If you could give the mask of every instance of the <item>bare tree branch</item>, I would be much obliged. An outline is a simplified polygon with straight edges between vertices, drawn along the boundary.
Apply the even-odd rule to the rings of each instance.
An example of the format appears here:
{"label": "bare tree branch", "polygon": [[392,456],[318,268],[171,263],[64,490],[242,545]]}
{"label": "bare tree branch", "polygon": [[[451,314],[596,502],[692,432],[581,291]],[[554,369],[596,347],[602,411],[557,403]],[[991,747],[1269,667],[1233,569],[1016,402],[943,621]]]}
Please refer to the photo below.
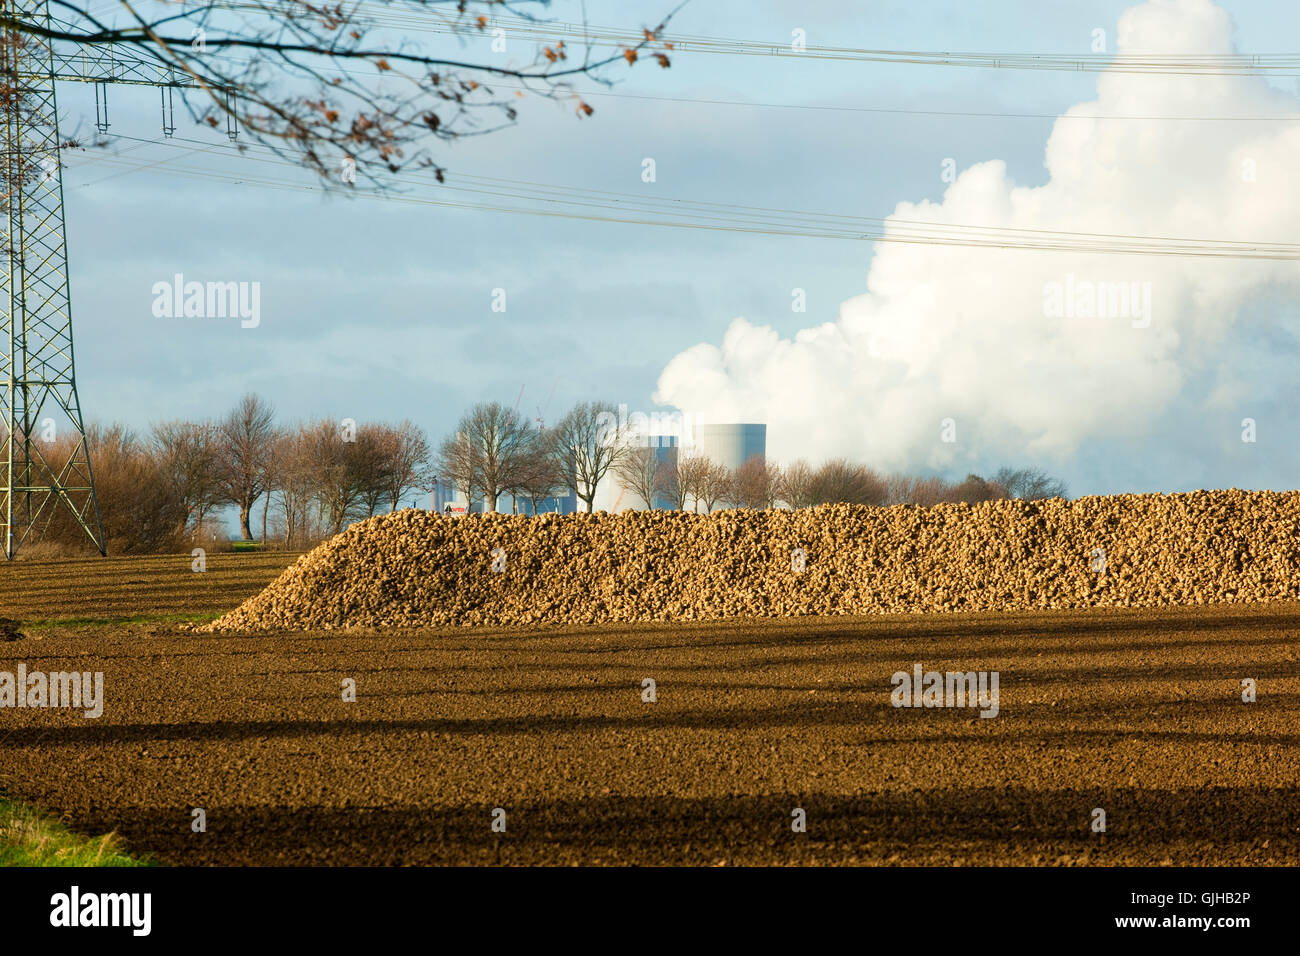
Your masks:
{"label": "bare tree branch", "polygon": [[[163,0],[120,0],[116,11],[91,15],[90,0],[51,0],[52,19],[30,18],[0,6],[0,27],[7,36],[45,44],[140,57],[189,78],[198,90],[181,89],[181,98],[194,120],[216,127],[222,114],[235,118],[241,131],[285,157],[306,165],[333,186],[354,185],[357,176],[383,189],[378,173],[427,168],[441,182],[447,169],[434,147],[468,136],[483,135],[515,123],[520,103],[530,97],[571,102],[580,118],[594,113],[573,83],[581,78],[610,86],[620,71],[648,60],[668,68],[671,45],[661,37],[676,8],[652,26],[641,27],[640,40],[594,58],[588,41],[579,59],[562,40],[547,43],[513,39],[529,51],[518,61],[501,49],[482,59],[446,53],[413,38],[423,32],[461,43],[475,35],[505,44],[506,33],[488,32],[497,13],[541,23],[532,10],[551,10],[551,0],[378,0],[316,3],[305,0],[256,0],[170,3]],[[518,87],[510,92],[493,88],[501,80]]]}

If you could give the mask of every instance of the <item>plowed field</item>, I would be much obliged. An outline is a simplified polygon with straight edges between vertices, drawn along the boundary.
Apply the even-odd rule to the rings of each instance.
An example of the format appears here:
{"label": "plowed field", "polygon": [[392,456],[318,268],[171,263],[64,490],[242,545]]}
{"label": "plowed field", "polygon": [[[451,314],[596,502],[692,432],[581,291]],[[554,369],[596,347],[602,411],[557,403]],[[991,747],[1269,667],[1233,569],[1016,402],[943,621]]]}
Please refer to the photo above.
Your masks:
{"label": "plowed field", "polygon": [[[119,831],[130,847],[178,864],[686,863],[691,864],[1293,864],[1300,863],[1300,605],[1293,603],[1155,610],[878,616],[533,630],[324,631],[237,636],[192,633],[177,619],[226,611],[269,582],[293,556],[210,556],[207,573],[192,573],[188,556],[0,566],[0,615],[22,620],[26,638],[0,644],[0,671],[103,671],[106,701],[98,720],[65,710],[0,708],[0,790],[55,811],[86,832]],[[895,708],[890,675],[918,664],[926,670],[997,671],[999,714],[983,720],[973,708]],[[79,598],[57,590],[60,577],[95,585]],[[1258,701],[1242,702],[1241,680],[1257,680]],[[191,829],[193,808],[206,810],[207,832]],[[806,811],[806,833],[791,830],[795,807]],[[1091,829],[1096,807],[1106,812],[1106,832]],[[356,702],[341,699],[348,678],[356,681]],[[655,680],[656,701],[643,700],[644,679]],[[491,829],[496,808],[504,811],[505,833]]]}

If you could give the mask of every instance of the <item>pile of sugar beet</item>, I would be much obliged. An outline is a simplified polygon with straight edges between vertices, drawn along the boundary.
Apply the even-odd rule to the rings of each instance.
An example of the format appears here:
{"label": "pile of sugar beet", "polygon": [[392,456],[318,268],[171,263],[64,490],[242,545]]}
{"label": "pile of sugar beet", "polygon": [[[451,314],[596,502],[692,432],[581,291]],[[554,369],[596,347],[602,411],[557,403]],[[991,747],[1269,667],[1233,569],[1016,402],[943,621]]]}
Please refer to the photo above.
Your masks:
{"label": "pile of sugar beet", "polygon": [[729,510],[703,515],[669,510],[536,517],[501,515],[446,516],[412,509],[364,520],[303,556],[265,590],[206,628],[216,631],[381,627],[554,625],[876,613],[1165,606],[1300,598],[1300,493],[1229,490],[965,504],[877,507],[830,505],[798,510]]}

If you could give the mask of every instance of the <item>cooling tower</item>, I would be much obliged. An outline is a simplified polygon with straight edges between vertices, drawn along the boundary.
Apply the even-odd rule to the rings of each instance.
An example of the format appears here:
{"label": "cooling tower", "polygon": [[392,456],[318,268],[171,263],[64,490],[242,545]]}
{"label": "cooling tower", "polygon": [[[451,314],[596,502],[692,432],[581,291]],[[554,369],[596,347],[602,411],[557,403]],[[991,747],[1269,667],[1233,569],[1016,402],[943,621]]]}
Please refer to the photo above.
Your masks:
{"label": "cooling tower", "polygon": [[697,424],[694,428],[694,446],[690,450],[691,454],[707,456],[713,462],[722,464],[729,469],[735,469],[752,457],[759,456],[765,460],[766,438],[766,424]]}

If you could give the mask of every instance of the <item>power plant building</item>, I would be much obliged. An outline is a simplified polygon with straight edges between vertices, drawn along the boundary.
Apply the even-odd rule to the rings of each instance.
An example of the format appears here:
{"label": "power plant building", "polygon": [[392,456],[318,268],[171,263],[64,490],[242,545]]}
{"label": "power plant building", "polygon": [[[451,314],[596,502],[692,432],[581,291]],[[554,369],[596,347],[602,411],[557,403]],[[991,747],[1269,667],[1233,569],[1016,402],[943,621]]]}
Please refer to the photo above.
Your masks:
{"label": "power plant building", "polygon": [[749,423],[745,424],[696,424],[693,431],[694,445],[685,452],[690,455],[701,455],[732,470],[736,469],[751,458],[756,456],[764,460],[766,455],[766,424]]}
{"label": "power plant building", "polygon": [[[733,471],[755,456],[766,461],[766,425],[758,423],[738,423],[733,424],[697,424],[691,429],[690,440],[679,442],[679,436],[650,434],[647,438],[648,445],[655,449],[662,467],[675,467],[679,459],[702,456]],[[630,509],[645,509],[645,502],[612,469],[605,482],[606,490],[599,496],[597,507],[614,512]],[[655,498],[655,507],[661,509],[672,508],[675,504],[671,500]]]}
{"label": "power plant building", "polygon": [[[721,424],[696,424],[685,434],[646,434],[641,440],[654,450],[662,469],[676,468],[679,459],[702,456],[733,471],[755,457],[766,460],[766,425],[759,423],[725,423]],[[646,502],[611,468],[597,490],[595,509],[613,512],[646,508]],[[444,513],[461,514],[484,511],[484,502],[478,500],[467,506],[463,493],[448,482],[439,481],[430,501],[435,511]],[[563,488],[560,493],[542,501],[537,513],[571,514],[583,507],[575,494]],[[522,514],[532,514],[531,502],[521,498],[514,502],[514,510]],[[654,508],[671,509],[675,503],[666,497],[655,496]],[[497,509],[508,513],[512,510],[509,495],[503,495]]]}
{"label": "power plant building", "polygon": [[[609,490],[608,494],[598,494],[597,507],[612,512],[644,509],[646,505],[640,494],[630,488],[626,481],[612,468],[605,480]],[[648,446],[653,449],[660,468],[666,470],[675,469],[678,459],[678,435],[649,435],[646,439]],[[661,495],[656,495],[653,503],[655,509],[671,509],[676,505],[672,500]]]}
{"label": "power plant building", "polygon": [[[430,496],[431,509],[442,514],[464,515],[469,512],[480,513],[486,510],[485,501],[477,498],[472,505],[468,505],[463,491],[448,482],[439,480]],[[560,488],[558,494],[541,499],[536,514],[556,513],[571,514],[577,512],[579,503],[576,496],[571,490]],[[532,502],[528,498],[521,497],[513,500],[513,511],[522,514],[533,514]],[[499,512],[512,513],[512,500],[510,494],[503,494],[498,500],[497,507]]]}

